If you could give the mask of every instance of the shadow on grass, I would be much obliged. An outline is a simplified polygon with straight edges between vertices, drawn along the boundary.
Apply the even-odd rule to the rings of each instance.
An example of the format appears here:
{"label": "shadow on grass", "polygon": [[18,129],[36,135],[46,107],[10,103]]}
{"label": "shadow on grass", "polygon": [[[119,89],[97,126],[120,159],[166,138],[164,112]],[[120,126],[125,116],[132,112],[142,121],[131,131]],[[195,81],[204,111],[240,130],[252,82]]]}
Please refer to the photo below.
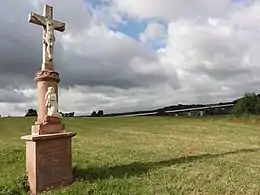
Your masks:
{"label": "shadow on grass", "polygon": [[91,167],[87,169],[83,169],[79,167],[75,166],[73,171],[75,180],[84,181],[89,181],[91,182],[96,180],[100,180],[112,178],[122,178],[141,175],[149,172],[149,170],[152,170],[165,167],[169,167],[173,165],[178,164],[188,163],[205,159],[209,159],[214,158],[235,154],[242,153],[256,152],[260,150],[260,148],[256,148],[254,149],[242,149],[223,153],[215,154],[203,154],[199,155],[187,156],[160,161],[143,163],[137,162],[132,163],[123,165],[119,165],[107,167]]}

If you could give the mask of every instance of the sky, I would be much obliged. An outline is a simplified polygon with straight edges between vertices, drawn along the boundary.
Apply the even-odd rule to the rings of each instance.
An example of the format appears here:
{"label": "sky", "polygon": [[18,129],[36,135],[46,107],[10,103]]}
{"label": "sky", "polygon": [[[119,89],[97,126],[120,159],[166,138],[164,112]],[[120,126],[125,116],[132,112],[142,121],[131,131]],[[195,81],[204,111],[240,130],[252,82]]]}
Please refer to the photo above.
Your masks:
{"label": "sky", "polygon": [[36,71],[40,70],[42,61],[41,50],[41,27],[28,23],[28,12],[43,13],[43,5],[48,4],[54,6],[54,18],[66,23],[66,30],[62,32],[55,32],[56,40],[54,51],[54,67],[60,74],[61,81],[59,85],[59,109],[63,112],[76,112],[76,115],[89,114],[94,110],[102,109],[106,113],[153,109],[175,104],[208,103],[231,101],[249,92],[260,92],[260,31],[260,0],[181,0],[51,0],[29,0],[25,1],[9,0],[1,2],[0,13],[0,112],[2,116],[9,115],[13,116],[24,115],[29,108],[37,108],[37,91],[34,78]]}

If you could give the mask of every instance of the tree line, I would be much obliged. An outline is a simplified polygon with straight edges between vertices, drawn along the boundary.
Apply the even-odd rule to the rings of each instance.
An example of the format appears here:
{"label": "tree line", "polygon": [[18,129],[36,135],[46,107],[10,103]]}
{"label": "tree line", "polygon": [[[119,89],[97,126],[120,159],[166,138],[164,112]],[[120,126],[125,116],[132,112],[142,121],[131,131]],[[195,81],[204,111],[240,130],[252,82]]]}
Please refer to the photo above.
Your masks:
{"label": "tree line", "polygon": [[[31,116],[37,116],[37,112],[36,109],[31,108],[29,109],[28,109],[27,113],[25,115],[26,117]],[[74,117],[75,116],[75,112],[71,112],[67,113],[60,112],[60,113],[62,116],[63,117]]]}
{"label": "tree line", "polygon": [[[118,113],[104,114],[104,110],[93,111],[89,117],[115,116],[117,116],[129,114],[139,114],[157,112],[157,115],[168,115],[164,112],[166,111],[171,111],[192,108],[197,108],[206,106],[221,105],[232,104],[233,102],[234,106],[233,107],[222,109],[224,108],[219,108],[209,109],[205,110],[205,114],[208,115],[214,115],[235,114],[236,116],[249,115],[259,115],[260,113],[260,94],[257,95],[255,92],[248,92],[242,97],[238,99],[231,102],[225,102],[223,103],[221,102],[217,104],[194,104],[186,105],[182,104],[174,105],[158,109],[146,111],[140,111],[130,112]],[[25,116],[37,116],[37,112],[35,109],[29,108]],[[75,116],[75,112],[71,112],[67,113],[59,112],[61,113],[63,117],[73,117]]]}

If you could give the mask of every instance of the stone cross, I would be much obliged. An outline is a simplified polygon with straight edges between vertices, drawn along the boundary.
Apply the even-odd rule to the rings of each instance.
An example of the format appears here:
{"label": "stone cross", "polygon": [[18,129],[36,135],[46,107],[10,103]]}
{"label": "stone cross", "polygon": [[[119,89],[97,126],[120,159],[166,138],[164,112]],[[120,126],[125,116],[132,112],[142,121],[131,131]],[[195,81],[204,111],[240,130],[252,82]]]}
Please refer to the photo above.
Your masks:
{"label": "stone cross", "polygon": [[53,19],[53,7],[45,4],[44,8],[44,12],[43,16],[32,12],[30,12],[29,17],[29,22],[43,27],[43,38],[42,42],[43,46],[43,51],[42,58],[43,56],[42,63],[42,70],[44,70],[48,69],[52,70],[54,69],[53,64],[53,50],[55,41],[54,30],[56,30],[62,32],[65,30],[65,23],[57,21]]}
{"label": "stone cross", "polygon": [[37,71],[35,79],[37,86],[37,96],[38,102],[37,121],[31,126],[31,135],[22,136],[21,139],[26,141],[26,169],[30,190],[29,194],[34,195],[38,194],[40,192],[68,185],[73,182],[73,174],[71,148],[71,139],[77,134],[74,132],[66,132],[64,123],[62,125],[62,119],[58,111],[58,83],[60,82],[59,73],[54,70],[53,59],[53,50],[55,41],[54,30],[61,31],[61,32],[65,30],[65,23],[59,22],[53,19],[53,9],[50,5],[45,5],[44,10],[44,15],[42,16],[34,13],[30,13],[29,18],[29,22],[39,25],[43,27],[43,59],[42,70]]}

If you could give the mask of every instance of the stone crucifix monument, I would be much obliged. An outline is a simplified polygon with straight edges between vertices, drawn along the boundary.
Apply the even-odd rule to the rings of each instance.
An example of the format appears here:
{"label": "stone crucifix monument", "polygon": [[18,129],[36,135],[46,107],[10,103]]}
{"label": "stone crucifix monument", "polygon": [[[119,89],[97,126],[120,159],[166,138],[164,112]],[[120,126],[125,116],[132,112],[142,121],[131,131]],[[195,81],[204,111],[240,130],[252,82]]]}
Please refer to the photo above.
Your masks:
{"label": "stone crucifix monument", "polygon": [[54,32],[55,30],[63,32],[65,29],[65,23],[60,22],[53,19],[53,7],[45,4],[44,11],[44,15],[42,16],[35,13],[29,13],[29,22],[35,24],[42,26],[43,30],[42,45],[43,54],[42,66],[41,70],[37,72],[35,80],[36,80],[38,93],[38,114],[37,121],[32,126],[30,135],[22,136],[21,139],[26,141],[26,168],[31,194],[36,194],[37,192],[41,192],[45,190],[68,185],[73,182],[71,148],[71,138],[77,134],[73,132],[66,132],[64,123],[62,125],[62,118],[58,111],[58,84],[60,80],[59,73],[54,70],[54,60],[53,55],[55,40]]}

